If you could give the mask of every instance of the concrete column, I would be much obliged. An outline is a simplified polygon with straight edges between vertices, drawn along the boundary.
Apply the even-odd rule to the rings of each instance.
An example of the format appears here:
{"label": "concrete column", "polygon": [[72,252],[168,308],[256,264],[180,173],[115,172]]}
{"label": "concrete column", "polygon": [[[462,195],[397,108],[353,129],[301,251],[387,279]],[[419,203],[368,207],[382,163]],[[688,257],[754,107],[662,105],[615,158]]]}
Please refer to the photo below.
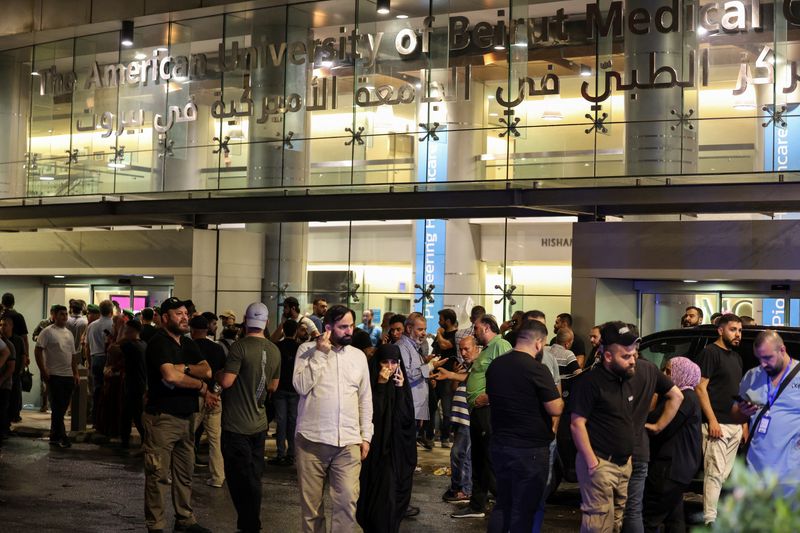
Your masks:
{"label": "concrete column", "polygon": [[[672,122],[659,122],[672,118],[671,111],[678,113],[689,112],[683,109],[683,89],[675,87],[666,89],[635,90],[624,93],[626,126],[625,162],[627,175],[668,175],[697,172],[699,123],[695,121],[693,130],[681,127],[671,130]],[[626,25],[625,40],[625,82],[629,80],[629,72],[636,68],[640,82],[649,83],[650,53],[655,51],[655,68],[668,65],[676,69],[679,79],[687,76],[689,51],[696,51],[695,33],[681,32],[660,33],[653,28],[645,35],[633,35]],[[645,8],[652,13],[653,3],[648,0],[630,0],[625,5],[626,13],[638,8]],[[656,82],[667,81],[667,76],[662,74]],[[695,68],[696,81],[700,80],[699,70]],[[683,19],[680,11],[681,23],[683,30]],[[695,63],[700,58],[695,54]],[[693,118],[698,114],[696,109]]]}

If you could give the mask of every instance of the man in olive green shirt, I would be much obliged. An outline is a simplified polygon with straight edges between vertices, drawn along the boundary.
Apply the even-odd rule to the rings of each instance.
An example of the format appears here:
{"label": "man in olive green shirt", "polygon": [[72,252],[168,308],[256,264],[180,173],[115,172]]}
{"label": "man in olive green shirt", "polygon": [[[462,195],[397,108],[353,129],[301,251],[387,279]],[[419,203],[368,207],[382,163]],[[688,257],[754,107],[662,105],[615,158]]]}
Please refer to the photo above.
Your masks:
{"label": "man in olive green shirt", "polygon": [[487,500],[489,491],[495,492],[495,479],[490,465],[489,446],[491,431],[485,373],[492,361],[498,357],[512,350],[512,346],[501,336],[498,324],[492,315],[485,315],[474,322],[474,334],[479,343],[485,347],[472,366],[466,384],[467,397],[470,410],[470,428],[473,489],[469,506],[452,514],[452,518],[485,518]]}
{"label": "man in olive green shirt", "polygon": [[225,389],[222,398],[222,451],[225,475],[232,500],[237,511],[237,529],[241,531],[260,531],[261,477],[264,467],[264,448],[267,425],[265,404],[268,393],[272,393],[278,388],[281,360],[279,349],[263,335],[268,322],[268,308],[261,302],[249,304],[245,314],[246,336],[232,345],[229,351],[224,368],[215,376],[218,383],[214,390]]}

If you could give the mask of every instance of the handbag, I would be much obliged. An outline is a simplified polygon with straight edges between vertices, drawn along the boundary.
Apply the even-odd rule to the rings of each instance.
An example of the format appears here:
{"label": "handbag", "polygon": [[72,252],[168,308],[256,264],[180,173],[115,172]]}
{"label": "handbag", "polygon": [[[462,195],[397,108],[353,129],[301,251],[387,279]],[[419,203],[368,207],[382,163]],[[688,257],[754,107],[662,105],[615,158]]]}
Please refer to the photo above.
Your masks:
{"label": "handbag", "polygon": [[25,392],[31,392],[33,385],[33,375],[30,371],[28,367],[24,367],[26,368],[21,372],[20,377],[20,382],[21,390]]}

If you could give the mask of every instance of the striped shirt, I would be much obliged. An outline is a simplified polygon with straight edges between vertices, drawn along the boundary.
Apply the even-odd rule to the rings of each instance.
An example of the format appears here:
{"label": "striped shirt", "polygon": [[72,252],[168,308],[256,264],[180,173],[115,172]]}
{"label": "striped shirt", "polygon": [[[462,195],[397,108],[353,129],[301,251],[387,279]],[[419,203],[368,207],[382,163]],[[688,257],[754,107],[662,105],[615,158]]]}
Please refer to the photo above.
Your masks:
{"label": "striped shirt", "polygon": [[466,386],[466,382],[462,382],[458,386],[452,399],[451,410],[451,423],[460,424],[466,426],[470,426],[470,419],[467,400]]}

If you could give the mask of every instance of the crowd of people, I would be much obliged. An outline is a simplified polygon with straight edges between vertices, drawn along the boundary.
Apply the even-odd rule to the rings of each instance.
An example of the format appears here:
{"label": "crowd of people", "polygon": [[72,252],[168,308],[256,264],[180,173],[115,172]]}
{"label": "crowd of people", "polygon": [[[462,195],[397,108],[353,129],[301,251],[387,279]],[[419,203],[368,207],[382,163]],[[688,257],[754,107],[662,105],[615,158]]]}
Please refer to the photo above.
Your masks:
{"label": "crowd of people", "polygon": [[[730,475],[739,446],[745,443],[748,463],[755,470],[779,469],[787,492],[795,490],[800,471],[792,450],[800,449],[797,366],[777,332],[766,329],[755,338],[754,353],[761,364],[745,373],[736,350],[741,341],[742,319],[730,313],[717,317],[718,338],[693,359],[675,353],[661,368],[638,355],[640,337],[634,325],[618,321],[599,324],[588,331],[588,351],[568,312],[557,316],[551,333],[541,311],[518,312],[501,324],[481,306],[472,307],[468,325],[462,328],[453,309],[440,309],[435,333],[422,313],[384,313],[379,326],[368,309],[358,325],[352,309],[317,298],[307,316],[293,296],[282,301],[283,313],[270,332],[268,309],[261,301],[249,304],[240,323],[235,312],[199,312],[191,301],[174,297],[136,314],[105,300],[95,306],[76,300],[50,308],[50,316],[33,331],[35,361],[51,407],[50,444],[67,449],[71,445],[64,423],[81,365],[90,370],[91,418],[95,430],[130,446],[133,425],[141,436],[145,476],[145,524],[151,533],[165,530],[165,497],[171,492],[177,531],[209,531],[197,523],[192,508],[192,483],[200,434],[206,432],[209,449],[209,487],[227,487],[237,512],[236,529],[248,533],[261,530],[261,484],[269,419],[275,417],[277,454],[268,464],[297,469],[302,532],[327,532],[322,491],[330,486],[332,531],[397,532],[402,520],[421,512],[410,504],[419,450],[450,448],[450,479],[441,499],[454,505],[453,519],[488,519],[489,532],[529,532],[542,530],[546,500],[555,488],[555,463],[572,453],[581,496],[582,532],[685,531],[683,496],[702,465],[704,480],[704,521],[713,524],[724,480]],[[21,409],[21,370],[30,365],[25,318],[14,310],[14,295],[4,294],[0,326],[0,431],[4,436]],[[702,311],[692,306],[681,320],[686,327],[702,323]],[[565,435],[573,447],[560,445]]]}

